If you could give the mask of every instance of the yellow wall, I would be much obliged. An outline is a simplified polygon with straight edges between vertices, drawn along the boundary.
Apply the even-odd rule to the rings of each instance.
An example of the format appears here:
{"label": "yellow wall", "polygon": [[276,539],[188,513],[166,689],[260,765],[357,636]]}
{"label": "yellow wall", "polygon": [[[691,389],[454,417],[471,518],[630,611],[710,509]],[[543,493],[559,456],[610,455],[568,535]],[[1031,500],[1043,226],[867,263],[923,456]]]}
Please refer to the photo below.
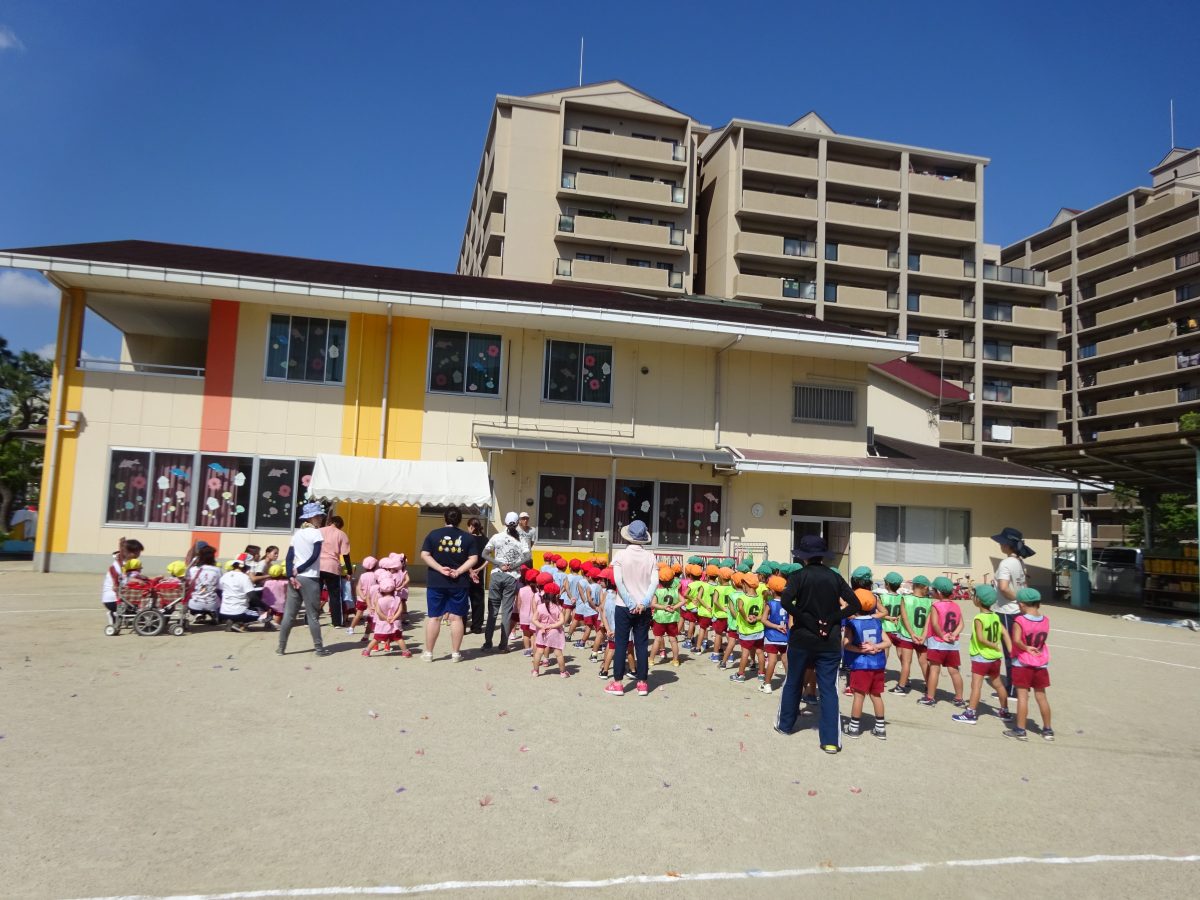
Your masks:
{"label": "yellow wall", "polygon": [[58,432],[55,426],[62,421],[66,410],[85,410],[81,388],[82,380],[74,365],[80,351],[84,313],[83,292],[74,289],[61,296],[56,358],[52,373],[52,381],[43,472],[49,477],[53,443],[59,443],[53,486],[43,483],[41,497],[53,492],[53,502],[49,509],[43,507],[35,547],[40,552],[65,552],[70,544],[71,513],[75,481],[79,432]]}

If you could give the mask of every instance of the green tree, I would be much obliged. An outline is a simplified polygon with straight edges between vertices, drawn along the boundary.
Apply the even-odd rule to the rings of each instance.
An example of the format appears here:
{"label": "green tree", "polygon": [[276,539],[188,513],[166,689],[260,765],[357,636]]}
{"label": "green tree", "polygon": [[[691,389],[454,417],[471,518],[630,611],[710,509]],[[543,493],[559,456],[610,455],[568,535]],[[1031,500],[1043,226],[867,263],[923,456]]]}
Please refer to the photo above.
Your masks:
{"label": "green tree", "polygon": [[6,338],[0,337],[0,531],[7,528],[14,501],[27,502],[36,498],[41,475],[42,447],[23,438],[22,432],[46,428],[52,367],[49,361],[30,351],[11,352]]}

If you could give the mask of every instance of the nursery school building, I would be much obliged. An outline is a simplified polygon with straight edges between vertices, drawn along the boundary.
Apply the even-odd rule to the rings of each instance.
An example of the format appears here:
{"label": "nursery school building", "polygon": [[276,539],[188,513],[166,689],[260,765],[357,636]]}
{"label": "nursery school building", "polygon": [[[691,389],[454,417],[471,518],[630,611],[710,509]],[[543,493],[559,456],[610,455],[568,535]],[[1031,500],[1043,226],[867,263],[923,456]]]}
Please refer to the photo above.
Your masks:
{"label": "nursery school building", "polygon": [[[422,535],[442,521],[437,488],[450,498],[460,477],[483,484],[490,532],[507,509],[528,510],[538,529],[538,549],[577,555],[611,551],[623,524],[645,520],[659,554],[755,555],[787,560],[802,534],[822,533],[842,571],[861,564],[905,574],[953,572],[980,578],[994,570],[998,549],[989,537],[1008,525],[1021,529],[1032,549],[1030,583],[1049,587],[1051,502],[1072,484],[1019,465],[937,447],[937,403],[967,400],[965,392],[903,361],[918,345],[743,301],[693,296],[661,298],[616,291],[463,276],[138,241],[0,250],[0,265],[42,271],[62,292],[35,564],[44,571],[99,571],[121,535],[139,537],[151,572],[203,537],[228,558],[248,544],[284,544],[316,472],[339,472],[360,486],[386,461],[420,461],[430,483],[413,485],[405,506],[338,501],[356,557],[395,550],[416,558]],[[84,326],[98,317],[122,333],[120,360],[95,360],[81,354]],[[381,490],[380,502],[406,499]]]}

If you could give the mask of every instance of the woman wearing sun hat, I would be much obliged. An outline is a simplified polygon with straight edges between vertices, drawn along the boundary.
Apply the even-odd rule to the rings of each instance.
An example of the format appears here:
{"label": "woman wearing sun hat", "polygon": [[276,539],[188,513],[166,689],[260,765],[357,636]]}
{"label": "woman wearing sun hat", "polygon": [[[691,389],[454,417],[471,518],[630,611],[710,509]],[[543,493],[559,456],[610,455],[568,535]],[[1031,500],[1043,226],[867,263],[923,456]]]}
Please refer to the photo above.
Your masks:
{"label": "woman wearing sun hat", "polygon": [[319,563],[322,544],[321,528],[325,520],[325,510],[319,502],[308,502],[301,508],[301,526],[293,535],[286,557],[286,567],[288,586],[285,609],[280,627],[277,654],[284,654],[292,625],[302,602],[305,610],[306,620],[317,656],[327,656],[332,652],[324,648],[319,620],[320,594],[320,570]]}
{"label": "woman wearing sun hat", "polygon": [[634,645],[636,685],[637,693],[642,696],[648,695],[648,638],[651,622],[651,601],[658,586],[657,566],[654,554],[645,548],[652,540],[644,521],[634,520],[620,530],[620,536],[628,545],[613,555],[612,566],[616,595],[614,614],[615,644],[613,679],[605,689],[608,694],[623,695],[627,648],[631,640]]}
{"label": "woman wearing sun hat", "polygon": [[[1012,622],[1020,613],[1016,594],[1027,585],[1027,576],[1023,560],[1035,554],[1024,542],[1022,533],[1014,527],[1007,526],[991,538],[1000,544],[1002,558],[995,571],[995,587],[997,591],[997,599],[991,611],[1000,616],[1005,631],[1011,633]],[[1012,694],[1012,679],[1011,656],[1006,646],[1004,654],[1006,689]]]}

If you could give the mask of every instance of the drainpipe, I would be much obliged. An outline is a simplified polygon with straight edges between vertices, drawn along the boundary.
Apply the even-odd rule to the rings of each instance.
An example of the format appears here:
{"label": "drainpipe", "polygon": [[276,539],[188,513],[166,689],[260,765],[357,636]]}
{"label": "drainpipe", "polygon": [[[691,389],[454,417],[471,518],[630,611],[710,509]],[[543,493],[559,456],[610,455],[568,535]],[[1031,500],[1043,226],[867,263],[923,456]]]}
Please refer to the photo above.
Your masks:
{"label": "drainpipe", "polygon": [[504,450],[489,450],[487,453],[486,464],[490,490],[490,505],[482,511],[484,512],[483,520],[486,534],[491,512],[495,507],[496,495],[494,485],[494,480],[492,474],[492,459],[494,455],[502,455]]}
{"label": "drainpipe", "polygon": [[45,511],[40,518],[41,542],[36,542],[38,536],[35,532],[35,547],[41,548],[40,573],[49,573],[51,552],[50,547],[52,534],[58,457],[61,440],[60,431],[65,405],[65,387],[66,353],[75,306],[76,298],[73,290],[67,289],[62,292],[66,303],[59,324],[55,363],[58,371],[55,390],[56,402],[53,419],[47,419],[47,438],[50,442],[46,473],[43,482],[46,488],[45,496],[39,495],[39,508]]}
{"label": "drainpipe", "polygon": [[725,352],[741,342],[743,335],[738,333],[730,343],[718,350],[715,356],[716,365],[714,377],[714,447],[720,447],[721,443],[721,358]]}
{"label": "drainpipe", "polygon": [[[393,327],[393,312],[392,303],[388,302],[387,307],[387,316],[385,334],[385,355],[383,369],[383,378],[381,400],[381,414],[378,445],[378,458],[383,459],[386,455],[386,446],[390,379],[390,361],[392,345]],[[373,534],[373,549],[378,551],[381,514],[381,509],[378,503],[375,507]]]}

